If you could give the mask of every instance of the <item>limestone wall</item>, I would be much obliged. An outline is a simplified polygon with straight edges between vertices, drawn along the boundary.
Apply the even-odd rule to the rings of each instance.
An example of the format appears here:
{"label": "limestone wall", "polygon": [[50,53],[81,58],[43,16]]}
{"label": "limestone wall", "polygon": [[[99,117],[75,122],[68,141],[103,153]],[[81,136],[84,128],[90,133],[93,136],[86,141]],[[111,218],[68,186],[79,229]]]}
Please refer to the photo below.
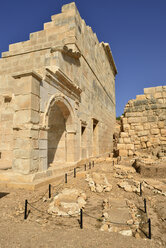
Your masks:
{"label": "limestone wall", "polygon": [[135,99],[129,101],[124,110],[124,114],[121,119],[121,131],[118,145],[117,146],[120,156],[128,156],[132,155],[137,151],[145,151],[151,153],[155,155],[159,155],[159,153],[166,152],[166,86],[158,86],[160,87],[146,88],[144,90],[144,95],[137,95]]}
{"label": "limestone wall", "polygon": [[[51,150],[59,154],[56,158],[60,159],[62,153],[67,162],[76,162],[87,158],[104,154],[112,150],[112,140],[115,124],[115,78],[117,71],[109,45],[103,42],[100,43],[90,27],[85,22],[81,17],[74,3],[62,6],[62,13],[52,16],[50,22],[44,24],[44,30],[30,34],[29,40],[9,45],[9,51],[2,53],[2,57],[0,60],[0,97],[1,101],[0,112],[1,121],[0,132],[0,137],[9,132],[8,138],[12,141],[7,143],[7,139],[2,139],[0,145],[0,151],[5,158],[5,148],[11,155],[6,164],[12,166],[14,170],[26,174],[30,172],[42,171],[48,169],[48,154],[51,154]],[[54,121],[58,123],[58,116],[53,117],[59,110],[62,114],[61,121],[64,125],[63,131],[55,125],[53,126]],[[49,143],[49,137],[56,137],[59,141],[58,145],[52,145],[52,141]],[[11,98],[11,102],[5,103],[4,96]],[[4,165],[4,160],[0,159],[0,164]],[[59,135],[52,134],[54,129]],[[56,111],[55,104],[60,109]]]}

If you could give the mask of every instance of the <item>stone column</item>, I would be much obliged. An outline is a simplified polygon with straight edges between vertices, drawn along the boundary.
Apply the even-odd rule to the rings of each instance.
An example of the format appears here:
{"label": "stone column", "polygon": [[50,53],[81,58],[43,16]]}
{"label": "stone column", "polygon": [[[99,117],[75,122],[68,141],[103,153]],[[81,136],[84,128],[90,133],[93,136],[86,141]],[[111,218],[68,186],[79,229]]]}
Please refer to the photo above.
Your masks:
{"label": "stone column", "polygon": [[67,158],[67,162],[75,162],[76,160],[76,153],[78,149],[77,147],[77,150],[75,145],[76,141],[75,143],[76,136],[76,132],[74,131],[68,131],[66,137],[66,148]]}
{"label": "stone column", "polygon": [[41,79],[36,73],[32,72],[27,72],[23,74],[18,74],[13,76],[15,79],[15,92],[14,90],[15,98],[14,96],[15,102],[15,111],[13,121],[13,163],[12,167],[13,171],[18,172],[22,174],[27,174],[39,171],[39,114],[40,92],[40,83]]}

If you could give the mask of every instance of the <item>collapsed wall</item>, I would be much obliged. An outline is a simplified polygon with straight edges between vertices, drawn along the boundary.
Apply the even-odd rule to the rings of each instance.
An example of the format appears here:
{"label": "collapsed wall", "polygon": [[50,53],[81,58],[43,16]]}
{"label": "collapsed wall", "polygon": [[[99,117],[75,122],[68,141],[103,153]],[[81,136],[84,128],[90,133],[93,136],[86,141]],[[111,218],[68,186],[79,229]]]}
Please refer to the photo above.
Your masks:
{"label": "collapsed wall", "polygon": [[121,118],[121,130],[119,140],[117,145],[118,155],[124,157],[131,156],[135,155],[137,151],[144,152],[160,157],[166,155],[166,86],[157,86],[159,87],[145,88],[144,91],[144,95],[137,95],[135,99],[129,101],[125,107],[123,116]]}

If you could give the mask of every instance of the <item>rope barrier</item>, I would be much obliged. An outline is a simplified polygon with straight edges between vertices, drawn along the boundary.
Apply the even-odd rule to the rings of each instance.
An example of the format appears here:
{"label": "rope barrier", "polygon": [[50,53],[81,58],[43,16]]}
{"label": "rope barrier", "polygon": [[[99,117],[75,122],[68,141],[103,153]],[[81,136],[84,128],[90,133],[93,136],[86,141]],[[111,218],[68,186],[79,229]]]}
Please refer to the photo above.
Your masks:
{"label": "rope barrier", "polygon": [[[49,184],[49,188],[47,190],[39,199],[32,202],[28,202],[28,200],[25,200],[25,206],[24,219],[27,219],[28,215],[27,214],[27,205],[28,205],[35,210],[41,213],[51,217],[55,214],[51,214],[47,212],[43,211],[32,205],[38,202],[49,192],[49,196],[47,197],[51,198],[51,190],[56,188],[56,192],[53,195],[53,197],[59,194],[59,190],[66,184],[67,184],[67,176],[69,176],[73,175],[73,171],[69,171],[71,172],[65,173],[65,181],[64,179],[57,185],[53,185]],[[97,217],[91,215],[85,212],[84,213],[82,209],[80,209],[80,228],[83,228],[83,214],[85,214],[87,216],[96,220],[100,220],[102,217],[97,218]],[[134,226],[137,224],[132,224],[116,222],[106,219],[106,222],[116,225]],[[146,224],[148,224],[149,232],[148,238],[151,239],[151,221],[149,218],[148,221],[144,222],[139,222],[139,225]],[[144,211],[147,215],[146,199],[144,197]],[[76,169],[78,169],[78,171],[81,171],[81,168],[77,167],[75,168],[74,169],[74,177],[76,177]],[[142,183],[140,183],[140,196],[142,196]],[[94,161],[92,162],[93,163],[89,162],[89,169],[91,169],[91,165],[94,167]],[[76,218],[77,217],[78,219],[78,216],[74,216],[70,214],[68,214],[68,217]],[[85,171],[87,168],[85,163],[85,165]],[[41,217],[40,217],[40,218],[44,219]],[[62,216],[65,217],[67,216]],[[53,219],[48,219],[51,220]],[[99,193],[98,195],[100,195]]]}

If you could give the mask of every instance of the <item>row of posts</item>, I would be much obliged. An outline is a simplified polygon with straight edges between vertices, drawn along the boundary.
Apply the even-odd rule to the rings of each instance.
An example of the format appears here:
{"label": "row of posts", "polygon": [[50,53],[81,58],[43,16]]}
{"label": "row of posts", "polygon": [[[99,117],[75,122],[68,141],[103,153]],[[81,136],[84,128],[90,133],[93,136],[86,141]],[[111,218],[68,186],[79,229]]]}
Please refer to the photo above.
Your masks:
{"label": "row of posts", "polygon": [[[83,211],[84,210],[80,209],[80,228],[83,229]],[[149,217],[148,222],[148,227],[149,231],[148,238],[151,239],[151,220]],[[28,200],[25,200],[25,204],[24,219],[27,219],[27,210]],[[144,212],[147,213],[147,209],[146,200],[144,197]],[[94,161],[91,162],[93,163],[89,162],[89,168],[90,170],[93,166],[94,168]],[[49,198],[51,198],[51,184],[49,184]],[[140,183],[140,196],[142,196],[142,183]],[[74,168],[74,178],[76,178],[76,168]],[[65,183],[67,183],[67,173],[65,173]],[[87,166],[85,163],[84,168],[85,172],[87,170]],[[113,164],[114,166],[114,162],[113,160]]]}

